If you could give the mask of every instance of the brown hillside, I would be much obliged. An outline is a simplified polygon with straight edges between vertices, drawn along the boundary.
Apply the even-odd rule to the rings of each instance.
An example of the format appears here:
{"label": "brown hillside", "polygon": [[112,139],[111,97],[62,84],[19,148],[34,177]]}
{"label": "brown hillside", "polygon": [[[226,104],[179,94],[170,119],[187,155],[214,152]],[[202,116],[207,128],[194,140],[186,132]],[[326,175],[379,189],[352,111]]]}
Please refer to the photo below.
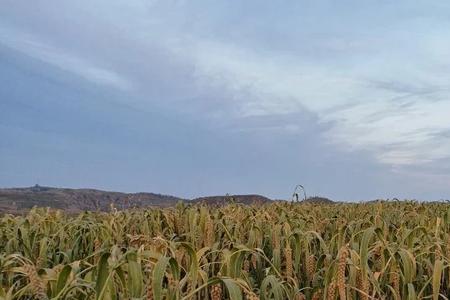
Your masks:
{"label": "brown hillside", "polygon": [[21,213],[26,211],[35,206],[40,207],[48,207],[65,210],[66,212],[73,213],[84,211],[107,211],[111,209],[111,203],[118,209],[124,209],[138,207],[154,206],[165,207],[174,205],[179,201],[185,201],[183,199],[172,196],[163,195],[151,193],[125,193],[104,191],[92,189],[78,189],[56,188],[37,186],[27,188],[20,188],[0,189],[0,212],[5,213]]}

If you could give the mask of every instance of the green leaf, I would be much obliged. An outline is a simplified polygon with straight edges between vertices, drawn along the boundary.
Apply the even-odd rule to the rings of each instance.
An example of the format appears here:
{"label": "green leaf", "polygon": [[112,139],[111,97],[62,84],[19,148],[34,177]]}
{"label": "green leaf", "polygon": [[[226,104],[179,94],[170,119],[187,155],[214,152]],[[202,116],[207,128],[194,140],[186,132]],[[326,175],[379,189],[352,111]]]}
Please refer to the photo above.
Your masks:
{"label": "green leaf", "polygon": [[104,253],[101,257],[98,263],[97,268],[97,277],[95,291],[96,289],[96,300],[101,299],[102,296],[105,292],[107,282],[109,278],[109,270],[108,259],[110,255],[109,253]]}
{"label": "green leaf", "polygon": [[368,253],[369,243],[371,239],[375,232],[373,227],[371,227],[365,230],[361,241],[360,250],[360,259],[363,276],[367,276],[368,264]]}
{"label": "green leaf", "polygon": [[128,287],[129,293],[132,298],[139,298],[142,296],[143,286],[143,278],[141,266],[137,261],[137,258],[136,253],[130,253],[127,255],[128,265]]}
{"label": "green leaf", "polygon": [[[270,276],[265,277],[263,281],[261,283],[260,293],[260,297],[262,300],[269,299],[284,299],[284,293],[283,288],[281,284],[277,278],[273,275],[268,275]],[[270,296],[273,295],[273,297]]]}
{"label": "green leaf", "polygon": [[152,283],[154,299],[157,300],[162,300],[163,281],[166,269],[169,262],[170,258],[163,256],[162,255],[156,264],[153,270],[153,278]]}
{"label": "green leaf", "polygon": [[242,293],[240,287],[236,284],[234,280],[229,278],[224,278],[222,279],[221,279],[229,293],[230,300],[242,300],[243,298]]}
{"label": "green leaf", "polygon": [[439,296],[441,281],[442,273],[444,266],[443,262],[440,260],[436,260],[434,265],[432,281],[433,296],[433,300],[438,300]]}
{"label": "green leaf", "polygon": [[66,285],[70,274],[72,270],[72,267],[69,265],[65,265],[67,266],[64,266],[59,275],[57,281],[55,296],[60,294],[63,289],[64,289]]}

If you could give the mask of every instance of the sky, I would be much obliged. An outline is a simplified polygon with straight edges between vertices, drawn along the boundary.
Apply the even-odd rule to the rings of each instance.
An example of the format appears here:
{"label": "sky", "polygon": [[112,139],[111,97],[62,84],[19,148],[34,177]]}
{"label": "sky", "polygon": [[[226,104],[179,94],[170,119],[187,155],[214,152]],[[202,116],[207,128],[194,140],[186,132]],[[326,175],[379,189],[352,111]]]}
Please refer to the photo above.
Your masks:
{"label": "sky", "polygon": [[279,199],[289,199],[296,184],[303,184],[308,195],[319,195],[338,200],[354,201],[387,198],[437,200],[450,198],[450,1],[356,1],[264,1],[98,0],[52,1],[0,0],[0,187],[41,185],[67,187],[86,187],[127,192],[148,191],[190,198],[207,195],[256,193]]}

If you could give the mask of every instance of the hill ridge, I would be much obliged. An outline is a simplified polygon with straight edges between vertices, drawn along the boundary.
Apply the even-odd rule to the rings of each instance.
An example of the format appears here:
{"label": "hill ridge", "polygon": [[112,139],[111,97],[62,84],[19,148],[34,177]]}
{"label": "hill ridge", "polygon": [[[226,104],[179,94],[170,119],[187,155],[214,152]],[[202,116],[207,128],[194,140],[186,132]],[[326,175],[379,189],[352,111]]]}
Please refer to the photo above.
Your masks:
{"label": "hill ridge", "polygon": [[61,209],[69,213],[78,213],[84,211],[109,211],[113,206],[119,209],[137,208],[153,206],[160,207],[167,207],[174,206],[180,201],[187,204],[223,205],[227,203],[232,202],[247,204],[264,204],[273,200],[257,194],[239,195],[225,195],[205,196],[192,199],[192,200],[174,196],[150,192],[142,192],[130,193],[111,191],[107,191],[91,188],[75,188],[55,187],[35,185],[31,187],[0,188],[0,213],[9,213],[16,214],[23,213],[35,206],[40,207],[48,207],[57,209]]}

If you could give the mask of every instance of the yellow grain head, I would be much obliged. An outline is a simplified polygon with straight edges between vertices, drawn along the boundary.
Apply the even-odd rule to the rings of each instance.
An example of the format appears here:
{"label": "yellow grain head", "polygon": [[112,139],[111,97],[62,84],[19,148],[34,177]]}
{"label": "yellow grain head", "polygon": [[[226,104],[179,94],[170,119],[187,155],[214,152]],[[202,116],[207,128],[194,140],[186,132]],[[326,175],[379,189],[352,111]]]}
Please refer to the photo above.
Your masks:
{"label": "yellow grain head", "polygon": [[292,254],[292,250],[289,246],[284,249],[285,262],[286,268],[286,272],[285,276],[289,278],[293,276],[293,261]]}
{"label": "yellow grain head", "polygon": [[48,299],[47,295],[46,294],[46,285],[44,281],[40,278],[36,270],[36,267],[32,265],[25,265],[23,266],[24,272],[27,276],[30,282],[30,289],[35,298],[40,300],[44,300]]}
{"label": "yellow grain head", "polygon": [[214,225],[213,220],[209,217],[208,217],[205,224],[205,239],[204,246],[209,247],[210,247],[214,244],[215,236],[214,229]]}
{"label": "yellow grain head", "polygon": [[218,283],[213,285],[212,285],[210,290],[210,294],[211,300],[221,300],[222,298],[222,287],[220,283]]}
{"label": "yellow grain head", "polygon": [[346,269],[347,259],[349,255],[349,251],[347,246],[346,245],[342,247],[341,248],[339,252],[339,256],[337,272],[337,283],[339,294],[340,300],[346,300],[346,290],[345,286],[346,282]]}
{"label": "yellow grain head", "polygon": [[312,300],[320,300],[322,297],[322,292],[323,291],[319,290],[315,292],[314,293],[311,299]]}
{"label": "yellow grain head", "polygon": [[329,285],[327,289],[327,300],[335,300],[336,294],[336,284],[333,280]]}
{"label": "yellow grain head", "polygon": [[358,291],[361,300],[368,300],[368,296],[369,292],[368,288],[368,284],[367,277],[366,279],[360,269],[357,273],[357,279],[356,277],[357,283],[357,287],[359,291]]}
{"label": "yellow grain head", "polygon": [[315,256],[311,254],[312,255],[307,256],[306,263],[306,273],[309,281],[313,280],[314,275],[316,266],[316,263]]}

